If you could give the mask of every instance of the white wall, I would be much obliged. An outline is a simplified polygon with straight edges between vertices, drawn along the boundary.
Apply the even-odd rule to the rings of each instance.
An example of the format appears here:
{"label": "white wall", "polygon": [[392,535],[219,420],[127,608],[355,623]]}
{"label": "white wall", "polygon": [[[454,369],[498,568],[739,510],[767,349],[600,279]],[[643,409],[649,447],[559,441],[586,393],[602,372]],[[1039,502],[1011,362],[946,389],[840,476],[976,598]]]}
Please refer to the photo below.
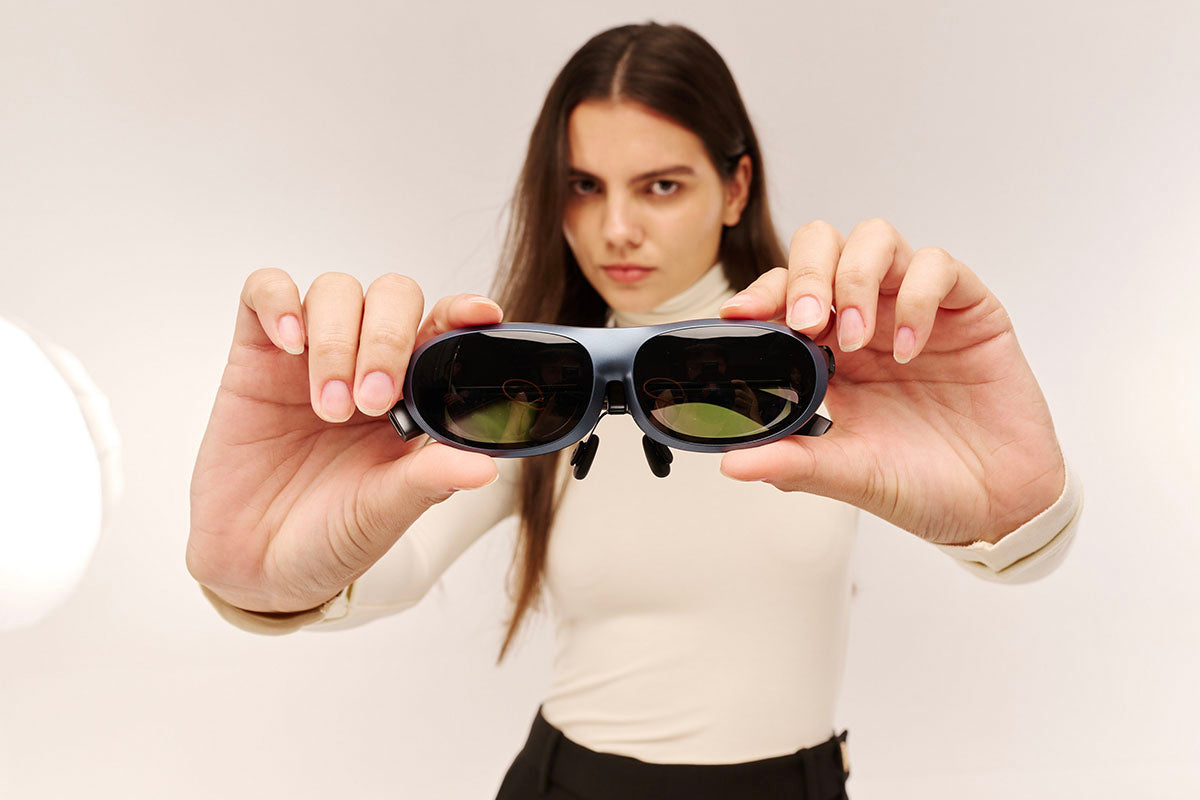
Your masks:
{"label": "white wall", "polygon": [[[855,558],[856,598],[839,726],[850,729],[854,800],[926,798],[1194,797],[1200,784],[1198,581],[1197,305],[1200,300],[1200,53],[1194,45],[1200,17],[1193,3],[723,3],[484,4],[67,2],[6,3],[0,9],[0,314],[26,320],[78,355],[110,398],[123,439],[127,485],[122,504],[76,597],[41,626],[0,638],[0,797],[490,798],[523,739],[549,675],[552,632],[544,617],[506,665],[495,668],[511,524],[505,523],[465,555],[420,607],[350,632],[258,638],[227,625],[204,601],[184,565],[190,473],[228,350],[242,281],[263,265],[288,269],[303,291],[324,270],[346,271],[366,285],[388,270],[416,276],[431,302],[447,292],[485,291],[500,245],[505,206],[544,92],[567,57],[594,33],[624,22],[685,22],[710,40],[731,66],[761,137],[779,234],[819,217],[847,232],[861,219],[885,217],[916,247],[939,245],[976,271],[1007,307],[1052,409],[1062,444],[1086,487],[1083,526],[1067,563],[1041,583],[1007,587],[976,580],[926,544],[867,515]],[[4,375],[3,391],[22,391],[21,375]]]}

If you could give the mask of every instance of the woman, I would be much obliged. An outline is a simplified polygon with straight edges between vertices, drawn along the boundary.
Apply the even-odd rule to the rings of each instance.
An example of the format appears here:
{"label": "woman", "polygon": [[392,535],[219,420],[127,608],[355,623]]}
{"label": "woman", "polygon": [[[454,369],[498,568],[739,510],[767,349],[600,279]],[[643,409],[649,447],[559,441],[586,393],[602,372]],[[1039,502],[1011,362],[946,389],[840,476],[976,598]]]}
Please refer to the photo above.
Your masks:
{"label": "woman", "polygon": [[[832,722],[845,649],[855,520],[860,507],[924,538],[987,580],[1018,582],[1045,575],[1063,557],[1081,499],[1058,447],[1047,407],[998,302],[968,269],[934,247],[916,253],[881,219],[858,225],[848,239],[822,221],[805,225],[793,239],[788,268],[768,212],[761,152],[733,79],[712,46],[687,28],[650,24],[607,30],[584,45],[558,74],[534,127],[493,302],[470,294],[441,299],[419,327],[423,298],[411,278],[386,274],[364,292],[352,276],[328,272],[315,280],[302,307],[297,287],[281,269],[258,270],[246,281],[229,361],[193,474],[188,567],[220,614],[240,627],[262,633],[342,629],[411,607],[476,537],[513,512],[521,516],[513,610],[500,658],[544,588],[557,624],[554,681],[498,797],[844,797],[849,756]],[[527,459],[493,459],[419,438],[404,442],[379,417],[396,402],[408,357],[418,344],[448,329],[507,320],[626,326],[723,315],[779,320],[795,304],[791,327],[838,348],[838,372],[825,397],[835,428],[823,437],[795,437],[722,456],[677,451],[668,480],[648,476],[636,425],[611,423],[587,481],[571,481],[563,451]]]}

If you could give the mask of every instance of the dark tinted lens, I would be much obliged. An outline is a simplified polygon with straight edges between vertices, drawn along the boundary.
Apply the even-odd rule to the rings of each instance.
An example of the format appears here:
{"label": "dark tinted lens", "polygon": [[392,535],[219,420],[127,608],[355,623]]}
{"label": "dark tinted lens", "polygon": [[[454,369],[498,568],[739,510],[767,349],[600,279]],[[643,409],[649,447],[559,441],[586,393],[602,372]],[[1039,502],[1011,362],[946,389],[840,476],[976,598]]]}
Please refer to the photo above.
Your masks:
{"label": "dark tinted lens", "polygon": [[715,326],[686,329],[653,337],[642,346],[635,363],[634,378],[639,404],[653,423],[666,432],[686,440],[701,443],[734,443],[748,441],[782,428],[798,419],[811,401],[815,386],[814,360],[801,342],[781,332],[751,327]]}
{"label": "dark tinted lens", "polygon": [[593,376],[591,361],[584,347],[566,337],[541,332],[483,331],[461,334],[431,346],[421,354],[413,370],[413,400],[421,415],[450,439],[465,444],[501,450],[517,449],[549,442],[568,433],[583,417],[592,388]]}

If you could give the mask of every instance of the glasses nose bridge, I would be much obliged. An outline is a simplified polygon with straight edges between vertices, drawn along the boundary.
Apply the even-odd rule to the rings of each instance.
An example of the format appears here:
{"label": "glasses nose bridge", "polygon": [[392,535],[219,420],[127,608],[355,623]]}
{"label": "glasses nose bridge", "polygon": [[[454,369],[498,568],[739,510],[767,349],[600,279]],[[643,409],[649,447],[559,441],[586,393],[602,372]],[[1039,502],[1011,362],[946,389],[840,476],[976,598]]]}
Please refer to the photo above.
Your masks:
{"label": "glasses nose bridge", "polygon": [[600,334],[589,338],[584,343],[592,358],[598,381],[604,384],[614,380],[623,381],[627,373],[632,371],[633,360],[642,342],[648,338],[645,328],[613,328],[600,329]]}
{"label": "glasses nose bridge", "polygon": [[605,398],[605,406],[611,414],[628,413],[628,399],[633,388],[631,384],[634,360],[641,343],[648,338],[644,328],[605,328],[602,335],[593,338],[585,344],[591,353],[596,374],[595,381]]}

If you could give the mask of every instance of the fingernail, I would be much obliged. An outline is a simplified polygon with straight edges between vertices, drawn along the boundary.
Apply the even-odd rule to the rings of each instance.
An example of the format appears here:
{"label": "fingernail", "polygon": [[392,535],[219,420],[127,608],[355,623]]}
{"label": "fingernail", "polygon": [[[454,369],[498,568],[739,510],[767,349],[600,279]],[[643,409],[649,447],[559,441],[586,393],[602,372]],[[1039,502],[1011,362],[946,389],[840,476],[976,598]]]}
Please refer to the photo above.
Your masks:
{"label": "fingernail", "polygon": [[394,390],[394,383],[388,375],[380,371],[374,371],[366,375],[359,390],[359,406],[366,414],[375,415],[383,413],[390,407]]}
{"label": "fingernail", "polygon": [[[480,489],[490,485],[500,479],[500,476],[498,471],[494,477],[484,484],[478,487],[473,487]],[[470,487],[453,487],[454,491],[470,490]]]}
{"label": "fingernail", "polygon": [[798,299],[792,308],[790,318],[789,325],[797,330],[811,327],[821,321],[821,302],[813,295],[804,295]]}
{"label": "fingernail", "polygon": [[282,317],[278,323],[278,333],[286,351],[291,354],[296,355],[303,353],[303,341],[299,321],[295,315],[288,314]]}
{"label": "fingernail", "polygon": [[353,404],[349,390],[346,383],[340,380],[330,380],[324,385],[321,396],[321,402],[322,410],[329,421],[345,421],[353,412]]}
{"label": "fingernail", "polygon": [[739,293],[730,298],[721,305],[718,310],[722,310],[728,307],[734,307],[743,304],[747,299],[746,295]]}
{"label": "fingernail", "polygon": [[894,357],[898,363],[904,364],[911,360],[915,346],[915,333],[910,327],[904,326],[898,329],[895,340],[894,349]]}
{"label": "fingernail", "polygon": [[847,308],[839,311],[839,327],[838,334],[839,348],[844,352],[851,352],[861,347],[865,332],[865,326],[860,312],[854,308]]}
{"label": "fingernail", "polygon": [[503,318],[503,312],[499,305],[489,298],[480,296],[472,299],[473,303],[486,306],[494,310]]}

